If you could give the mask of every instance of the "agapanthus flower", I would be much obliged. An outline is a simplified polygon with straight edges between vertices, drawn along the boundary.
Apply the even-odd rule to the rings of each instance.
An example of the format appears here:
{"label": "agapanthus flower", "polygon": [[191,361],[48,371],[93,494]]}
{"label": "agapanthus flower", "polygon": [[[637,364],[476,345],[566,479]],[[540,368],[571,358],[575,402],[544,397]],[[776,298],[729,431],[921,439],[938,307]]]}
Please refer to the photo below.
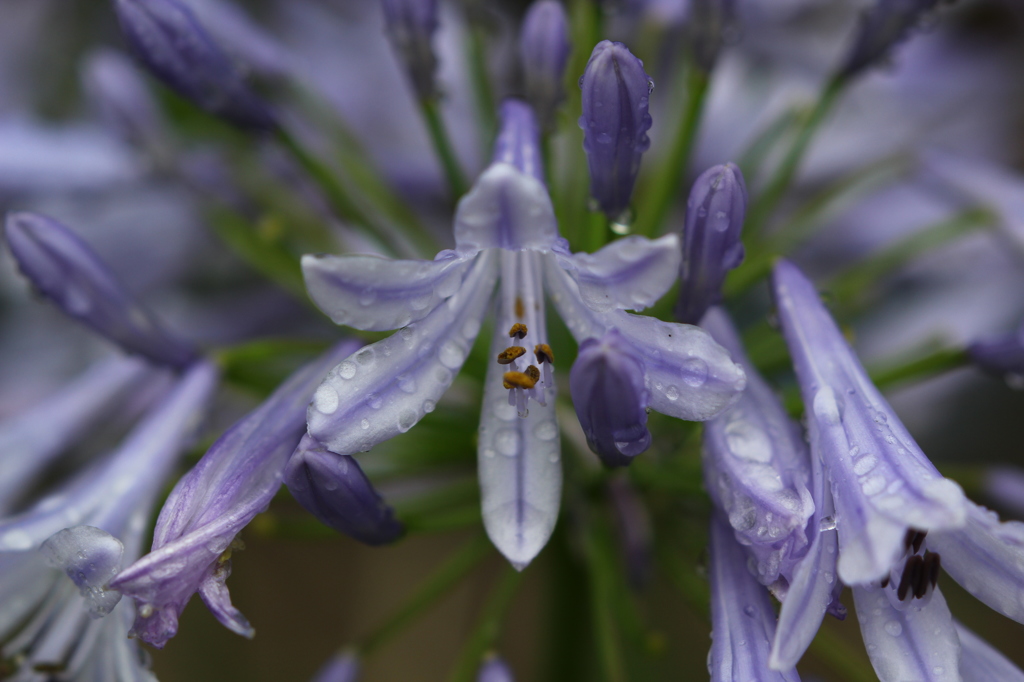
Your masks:
{"label": "agapanthus flower", "polygon": [[519,50],[525,84],[526,98],[533,107],[542,128],[546,130],[552,128],[554,114],[564,95],[565,72],[571,50],[569,35],[568,17],[562,4],[556,0],[540,0],[531,4],[524,17],[520,35]]}
{"label": "agapanthus flower", "polygon": [[528,105],[513,99],[504,104],[502,129],[495,146],[494,160],[459,204],[454,221],[456,249],[439,253],[434,261],[391,261],[369,256],[308,256],[302,260],[307,285],[315,302],[338,323],[371,330],[401,328],[397,334],[364,348],[334,368],[317,391],[309,411],[309,434],[334,452],[346,455],[369,450],[373,445],[409,429],[434,408],[467,358],[500,279],[496,316],[481,416],[478,466],[485,526],[493,542],[517,568],[527,565],[547,542],[559,514],[561,486],[559,431],[554,412],[556,351],[547,342],[543,296],[545,288],[576,339],[599,338],[614,328],[643,370],[643,380],[653,409],[685,419],[706,420],[734,400],[745,384],[744,374],[703,330],[625,313],[650,305],[669,287],[679,263],[678,240],[674,235],[654,241],[633,237],[616,242],[593,254],[571,254],[559,237],[550,199],[543,183],[536,123]]}

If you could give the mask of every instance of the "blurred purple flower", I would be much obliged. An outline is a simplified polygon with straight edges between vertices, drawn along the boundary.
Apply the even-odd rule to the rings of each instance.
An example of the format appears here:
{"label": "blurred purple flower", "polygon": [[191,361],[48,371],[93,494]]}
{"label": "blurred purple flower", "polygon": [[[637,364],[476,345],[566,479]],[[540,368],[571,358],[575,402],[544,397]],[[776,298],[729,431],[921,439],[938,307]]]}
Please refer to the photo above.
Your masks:
{"label": "blurred purple flower", "polygon": [[939,0],[875,0],[875,5],[864,10],[854,41],[839,71],[842,76],[850,77],[885,59],[893,47],[904,40],[912,29],[921,21],[923,15],[937,6]]}
{"label": "blurred purple flower", "polygon": [[976,341],[970,344],[967,350],[971,360],[975,365],[988,372],[1005,380],[1012,386],[1016,388],[1024,387],[1024,324],[1015,331],[995,337]]}
{"label": "blurred purple flower", "polygon": [[555,0],[539,0],[531,4],[523,20],[520,32],[519,51],[525,83],[526,98],[531,104],[543,130],[548,131],[553,128],[555,112],[564,97],[564,87],[565,73],[571,51],[569,36],[568,18],[562,3]]}
{"label": "blurred purple flower", "polygon": [[414,90],[419,98],[425,100],[433,98],[436,94],[434,76],[437,66],[437,60],[431,43],[438,26],[438,0],[381,0],[385,23],[385,30],[401,62],[410,77]]}
{"label": "blurred purple flower", "polygon": [[498,656],[491,657],[482,664],[476,678],[476,682],[514,682],[514,678],[510,669],[506,663]]}
{"label": "blurred purple flower", "polygon": [[315,674],[311,682],[357,682],[360,676],[360,666],[358,657],[352,652],[341,652],[329,659]]}
{"label": "blurred purple flower", "polygon": [[641,157],[651,144],[647,133],[653,123],[648,108],[653,82],[644,70],[642,62],[632,54],[624,44],[605,40],[596,45],[580,80],[582,94],[582,114],[578,122],[584,133],[584,148],[587,154],[591,180],[591,195],[610,221],[625,220],[639,170]]}

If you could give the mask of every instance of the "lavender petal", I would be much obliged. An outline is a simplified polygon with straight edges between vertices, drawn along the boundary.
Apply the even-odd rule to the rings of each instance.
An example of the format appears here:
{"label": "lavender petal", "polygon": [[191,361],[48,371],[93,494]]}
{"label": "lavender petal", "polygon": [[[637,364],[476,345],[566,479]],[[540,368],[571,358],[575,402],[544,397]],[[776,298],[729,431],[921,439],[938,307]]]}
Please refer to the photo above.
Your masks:
{"label": "lavender petal", "polygon": [[121,568],[124,546],[121,541],[106,531],[90,526],[79,526],[58,531],[41,545],[41,552],[49,566],[63,571],[74,583],[87,603],[90,616],[96,619],[109,614],[121,599],[121,593],[106,588],[107,584],[117,575]]}
{"label": "lavender petal", "polygon": [[961,646],[960,673],[964,682],[1024,682],[1024,673],[1001,653],[960,623],[953,620]]}
{"label": "lavender petal", "polygon": [[507,163],[497,162],[488,167],[479,177],[470,192],[458,202],[454,224],[454,235],[459,253],[470,255],[482,249],[495,248],[518,251],[528,249],[549,252],[558,237],[557,225],[550,197],[543,183],[535,177],[526,173]]}
{"label": "lavender petal", "polygon": [[375,256],[357,255],[339,256],[307,255],[302,258],[302,267],[307,289],[315,304],[337,324],[364,330],[391,330],[406,326],[427,316],[443,301],[457,292],[472,260],[448,253],[434,261],[392,260]]}
{"label": "lavender petal", "polygon": [[674,284],[681,259],[678,238],[674,235],[667,235],[656,240],[633,236],[615,241],[593,254],[577,253],[563,260],[563,265],[576,282],[583,302],[596,312],[606,312],[613,309],[627,309],[639,311],[654,304]]}

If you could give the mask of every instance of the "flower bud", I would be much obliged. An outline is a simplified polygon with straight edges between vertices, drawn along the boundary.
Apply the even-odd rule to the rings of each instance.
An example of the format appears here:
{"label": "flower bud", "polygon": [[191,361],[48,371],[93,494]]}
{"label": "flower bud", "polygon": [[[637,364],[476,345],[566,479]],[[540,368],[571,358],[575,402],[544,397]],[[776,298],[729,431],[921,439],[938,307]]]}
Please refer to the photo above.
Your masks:
{"label": "flower bud", "polygon": [[612,328],[601,339],[593,338],[584,340],[570,372],[570,389],[574,406],[589,446],[602,460],[607,467],[627,466],[633,457],[648,449],[652,437],[646,426],[650,394],[645,385],[643,364],[616,328]]}
{"label": "flower bud", "polygon": [[562,4],[556,0],[539,0],[531,5],[524,18],[521,29],[519,46],[527,99],[533,107],[544,129],[549,131],[553,126],[554,113],[564,96],[563,83],[571,46],[569,39],[568,20]]}
{"label": "flower bud", "polygon": [[747,194],[743,177],[738,167],[731,163],[712,167],[699,176],[693,185],[688,202],[683,239],[683,252],[680,293],[675,315],[680,322],[697,325],[707,309],[721,300],[721,289],[728,271],[738,266],[743,261],[744,249],[740,240],[747,202]]}
{"label": "flower bud", "polygon": [[89,55],[85,61],[82,76],[86,90],[109,128],[130,143],[143,147],[153,147],[161,143],[166,134],[163,121],[157,105],[140,73],[127,57],[113,50],[101,49]]}
{"label": "flower bud", "polygon": [[190,345],[170,335],[161,328],[148,311],[136,302],[93,251],[68,228],[55,220],[33,213],[13,213],[8,216],[5,227],[6,238],[20,270],[43,295],[50,299],[67,314],[121,346],[127,352],[141,355],[159,364],[185,368],[196,356],[196,350]]}
{"label": "flower bud", "polygon": [[514,678],[507,664],[500,658],[493,656],[486,660],[483,664],[478,672],[476,682],[514,682]]}
{"label": "flower bud", "polygon": [[972,362],[981,369],[1003,378],[1012,386],[1016,388],[1024,387],[1024,324],[1014,332],[983,340],[973,342],[968,348],[968,354]]}
{"label": "flower bud", "polygon": [[326,662],[317,672],[311,682],[358,682],[360,671],[360,665],[359,660],[355,653],[347,651],[336,655]]}
{"label": "flower bud", "polygon": [[425,100],[436,96],[434,77],[437,65],[437,60],[431,45],[432,38],[438,26],[438,7],[437,0],[382,0],[386,33],[410,77],[414,89],[418,97]]}
{"label": "flower bud", "polygon": [[584,133],[584,144],[591,176],[591,195],[610,220],[620,220],[627,210],[639,169],[641,157],[650,144],[647,132],[653,123],[647,109],[653,82],[644,70],[641,60],[632,55],[625,45],[605,40],[595,47],[580,82],[582,93],[582,115],[578,122]]}
{"label": "flower bud", "polygon": [[918,23],[925,12],[932,9],[938,4],[938,0],[876,0],[875,4],[863,12],[855,40],[839,72],[844,77],[849,77],[886,58],[892,47],[905,39],[912,28]]}
{"label": "flower bud", "polygon": [[199,22],[191,10],[178,0],[116,0],[115,6],[123,33],[133,54],[156,76],[168,86],[203,109],[242,127],[257,130],[271,130],[277,123],[264,101],[244,83],[241,74],[225,51],[219,46]]}
{"label": "flower bud", "polygon": [[384,503],[353,457],[340,455],[328,451],[321,443],[306,434],[290,459],[285,470],[284,481],[292,494],[299,503],[326,525],[369,545],[386,544],[398,538],[403,532],[402,525],[394,519],[392,509]]}

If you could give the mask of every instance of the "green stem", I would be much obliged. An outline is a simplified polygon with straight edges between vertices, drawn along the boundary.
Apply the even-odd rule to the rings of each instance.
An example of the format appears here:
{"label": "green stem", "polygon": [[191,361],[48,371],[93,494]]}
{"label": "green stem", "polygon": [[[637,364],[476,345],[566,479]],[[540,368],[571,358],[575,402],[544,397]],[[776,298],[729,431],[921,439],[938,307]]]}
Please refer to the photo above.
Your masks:
{"label": "green stem", "polygon": [[498,116],[491,81],[487,69],[487,62],[483,30],[479,27],[471,27],[467,47],[469,53],[470,73],[472,81],[478,115],[478,126],[481,139],[481,148],[486,149],[491,146],[497,127]]}
{"label": "green stem", "polygon": [[652,188],[639,203],[643,212],[638,214],[635,232],[642,235],[653,236],[657,234],[674,202],[679,195],[680,186],[685,174],[701,119],[709,83],[708,74],[692,65],[685,72],[686,107],[681,118],[667,156],[662,166],[654,176]]}
{"label": "green stem", "polygon": [[584,549],[589,571],[589,588],[592,612],[594,619],[593,627],[606,682],[626,682],[625,661],[616,625],[615,602],[615,566],[608,561],[608,552],[603,551],[602,545],[607,539],[600,536],[603,529],[595,528],[595,521],[590,519],[584,540]]}
{"label": "green stem", "polygon": [[404,605],[379,627],[361,640],[357,648],[363,656],[371,655],[424,613],[453,588],[488,554],[490,542],[484,537],[477,537],[466,545],[444,563],[429,577],[422,584],[416,592]]}
{"label": "green stem", "polygon": [[815,134],[835,103],[846,82],[845,78],[837,76],[831,78],[826,84],[817,102],[803,123],[792,146],[787,153],[769,184],[753,203],[747,217],[746,226],[747,235],[757,234],[792,183],[801,162]]}
{"label": "green stem", "polygon": [[457,199],[467,192],[467,184],[459,164],[450,138],[442,118],[438,100],[434,98],[420,100],[420,106],[428,131],[430,138],[443,169],[453,199]]}
{"label": "green stem", "polygon": [[605,214],[599,211],[589,213],[588,229],[585,241],[586,245],[584,250],[588,252],[592,253],[597,251],[607,244],[610,227],[610,222]]}
{"label": "green stem", "polygon": [[971,362],[965,348],[938,348],[926,354],[912,353],[912,358],[906,361],[881,364],[869,370],[869,374],[876,387],[883,390],[905,383],[925,380],[940,374],[966,366]]}
{"label": "green stem", "polygon": [[470,682],[473,678],[487,652],[494,647],[500,632],[502,620],[522,580],[522,573],[518,572],[506,565],[499,583],[482,610],[480,618],[469,640],[464,647],[449,678],[449,682]]}

